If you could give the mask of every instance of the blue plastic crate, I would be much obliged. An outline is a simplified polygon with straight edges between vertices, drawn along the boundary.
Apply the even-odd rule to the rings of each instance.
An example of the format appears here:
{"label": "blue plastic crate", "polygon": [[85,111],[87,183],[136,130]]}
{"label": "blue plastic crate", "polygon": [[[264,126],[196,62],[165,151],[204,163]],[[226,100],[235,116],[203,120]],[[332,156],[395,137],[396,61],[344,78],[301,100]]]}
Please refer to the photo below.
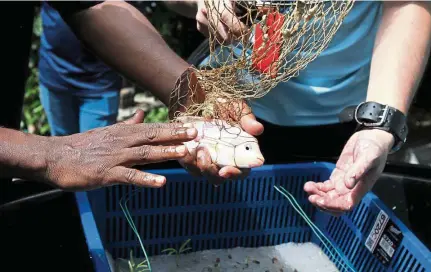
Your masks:
{"label": "blue plastic crate", "polygon": [[[290,204],[273,186],[281,185],[295,197],[303,209],[318,227],[347,259],[356,271],[431,271],[431,253],[415,235],[372,193],[368,193],[354,210],[340,217],[333,217],[314,208],[308,201],[302,185],[308,180],[323,181],[329,177],[335,165],[327,163],[304,163],[285,165],[267,165],[253,170],[247,179],[230,182],[215,188],[204,180],[189,176],[183,169],[177,169],[150,171],[165,175],[168,181],[165,187],[160,189],[143,188],[131,197],[128,206],[131,215],[141,236],[148,255],[160,254],[161,250],[170,247],[176,247],[190,237],[193,251],[224,248],[268,246],[289,242],[313,242],[320,246],[327,255],[328,253],[311,229]],[[119,199],[136,187],[120,185],[76,194],[82,222],[90,252],[97,271],[110,271],[105,249],[115,258],[128,258],[131,248],[138,257],[143,257],[138,241],[128,224],[119,204]],[[382,210],[402,232],[403,237],[390,262],[386,268],[366,247],[365,242],[377,218]]]}

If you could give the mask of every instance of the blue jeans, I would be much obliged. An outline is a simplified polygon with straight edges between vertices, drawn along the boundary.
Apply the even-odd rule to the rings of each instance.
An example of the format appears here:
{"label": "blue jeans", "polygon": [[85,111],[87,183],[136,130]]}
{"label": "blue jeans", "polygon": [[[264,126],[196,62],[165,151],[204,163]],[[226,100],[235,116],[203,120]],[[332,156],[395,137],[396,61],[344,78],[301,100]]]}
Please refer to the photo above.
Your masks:
{"label": "blue jeans", "polygon": [[40,84],[40,99],[46,113],[50,127],[52,136],[61,136],[73,134],[86,131],[94,128],[108,126],[116,123],[119,105],[120,90],[116,90],[94,93],[90,91],[77,93],[72,92],[58,92],[54,90],[49,90],[42,84]]}

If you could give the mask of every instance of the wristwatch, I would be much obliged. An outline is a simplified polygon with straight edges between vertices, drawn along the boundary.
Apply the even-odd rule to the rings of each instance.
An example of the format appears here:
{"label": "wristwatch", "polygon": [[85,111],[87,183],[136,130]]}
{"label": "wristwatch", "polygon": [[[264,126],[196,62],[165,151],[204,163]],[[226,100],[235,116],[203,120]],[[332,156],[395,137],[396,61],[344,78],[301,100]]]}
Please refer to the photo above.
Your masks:
{"label": "wristwatch", "polygon": [[348,107],[341,112],[339,116],[341,122],[346,122],[355,121],[358,125],[358,130],[367,129],[378,129],[386,131],[390,133],[394,136],[395,142],[390,152],[393,153],[400,149],[406,141],[408,133],[407,118],[402,112],[390,106],[381,104],[376,102],[369,101],[367,102],[363,102],[356,106]]}

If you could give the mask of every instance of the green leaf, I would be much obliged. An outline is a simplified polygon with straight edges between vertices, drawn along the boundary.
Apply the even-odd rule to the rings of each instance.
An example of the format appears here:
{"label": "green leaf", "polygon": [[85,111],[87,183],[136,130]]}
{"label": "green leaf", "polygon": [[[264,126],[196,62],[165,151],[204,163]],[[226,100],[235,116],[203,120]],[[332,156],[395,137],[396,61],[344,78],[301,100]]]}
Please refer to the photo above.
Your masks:
{"label": "green leaf", "polygon": [[190,237],[189,239],[185,241],[182,245],[179,250],[179,252],[182,252],[187,245],[191,240]]}
{"label": "green leaf", "polygon": [[168,256],[169,255],[171,255],[175,253],[176,251],[177,253],[177,250],[172,248],[167,248],[169,249],[165,249],[161,251],[162,253],[167,252],[169,252]]}
{"label": "green leaf", "polygon": [[130,250],[130,260],[133,264],[134,266],[134,259],[133,254],[133,250]]}
{"label": "green leaf", "polygon": [[43,111],[43,107],[40,103],[38,106],[33,109],[34,114],[35,113],[39,113]]}
{"label": "green leaf", "polygon": [[192,249],[193,248],[189,247],[187,248],[186,248],[180,251],[180,253],[182,253]]}
{"label": "green leaf", "polygon": [[131,263],[130,261],[128,262],[129,266],[130,272],[133,272],[134,271],[134,267]]}

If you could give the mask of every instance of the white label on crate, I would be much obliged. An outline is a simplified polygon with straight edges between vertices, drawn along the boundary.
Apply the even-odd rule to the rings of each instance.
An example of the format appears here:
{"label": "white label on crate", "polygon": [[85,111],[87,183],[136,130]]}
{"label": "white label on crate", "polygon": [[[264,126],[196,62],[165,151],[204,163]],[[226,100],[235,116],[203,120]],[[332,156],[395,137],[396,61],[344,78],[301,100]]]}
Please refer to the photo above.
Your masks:
{"label": "white label on crate", "polygon": [[392,257],[394,252],[393,245],[393,243],[386,234],[384,234],[381,239],[379,244],[383,249],[389,256],[390,257]]}
{"label": "white label on crate", "polygon": [[370,250],[368,251],[373,252],[375,248],[378,243],[381,236],[389,219],[387,214],[386,214],[382,209],[378,215],[373,227],[370,232],[365,244],[365,246]]}
{"label": "white label on crate", "polygon": [[395,253],[397,249],[401,243],[403,238],[403,234],[399,228],[395,224],[384,211],[380,211],[368,236],[366,240],[365,245],[368,249],[384,266],[388,267],[393,258]]}

